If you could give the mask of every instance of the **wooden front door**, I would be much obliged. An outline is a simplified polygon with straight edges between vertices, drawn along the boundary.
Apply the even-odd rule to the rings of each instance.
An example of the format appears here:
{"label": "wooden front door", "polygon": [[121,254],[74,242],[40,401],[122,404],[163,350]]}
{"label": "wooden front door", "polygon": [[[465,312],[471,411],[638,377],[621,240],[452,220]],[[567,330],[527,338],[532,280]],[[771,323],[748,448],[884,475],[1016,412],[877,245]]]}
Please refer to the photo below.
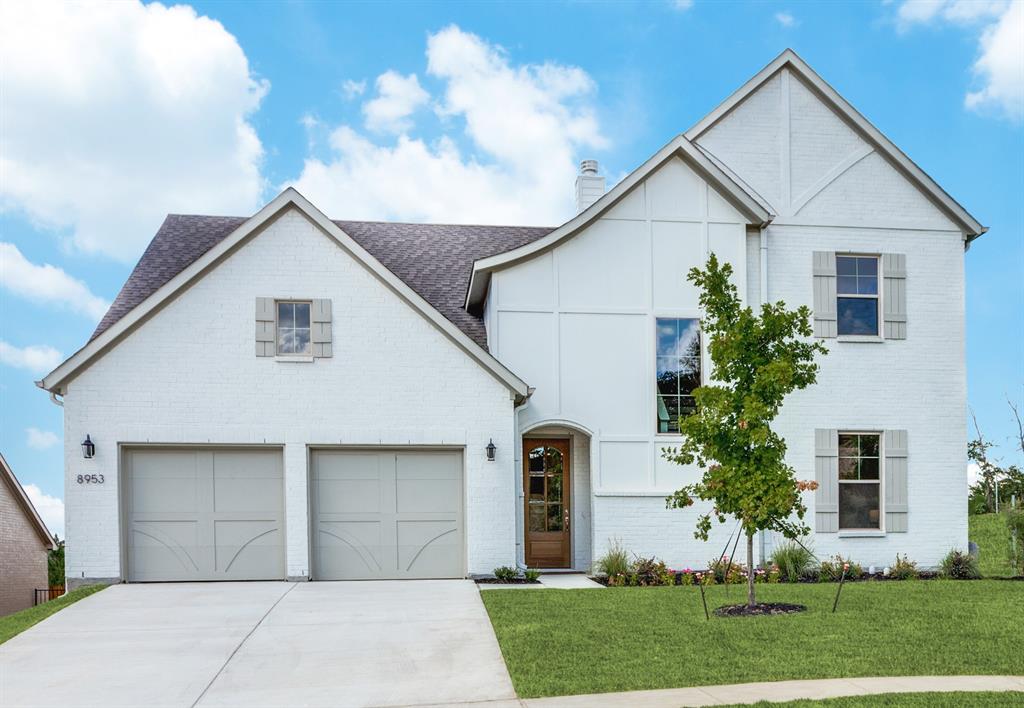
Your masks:
{"label": "wooden front door", "polygon": [[525,515],[525,559],[528,567],[541,568],[571,568],[570,499],[569,489],[570,477],[568,440],[539,439],[523,439]]}

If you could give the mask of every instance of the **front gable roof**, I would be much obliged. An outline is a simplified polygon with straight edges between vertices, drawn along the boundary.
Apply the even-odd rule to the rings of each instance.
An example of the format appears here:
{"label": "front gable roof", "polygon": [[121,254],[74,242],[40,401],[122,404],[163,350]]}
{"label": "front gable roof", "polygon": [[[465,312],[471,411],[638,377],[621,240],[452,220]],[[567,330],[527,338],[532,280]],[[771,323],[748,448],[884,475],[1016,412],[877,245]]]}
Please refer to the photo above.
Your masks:
{"label": "front gable roof", "polygon": [[672,140],[589,207],[567,222],[543,237],[517,248],[475,261],[465,303],[466,309],[472,312],[479,311],[486,296],[491,272],[514,265],[546,251],[579,233],[618,203],[646,178],[671,159],[679,158],[717,189],[720,194],[741,213],[750,225],[764,226],[774,215],[760,197],[728,171],[718,162],[681,134]]}
{"label": "front gable roof", "polygon": [[983,226],[904,153],[850,104],[791,49],[786,49],[706,116],[683,134],[689,141],[696,141],[780,71],[785,68],[795,73],[809,86],[811,90],[892,164],[898,171],[921,191],[962,230],[968,242],[986,232],[988,228]]}
{"label": "front gable roof", "polygon": [[22,508],[25,516],[48,550],[54,548],[54,538],[38,513],[24,489],[18,481],[9,465],[1,453],[0,456],[0,483],[5,483]]}
{"label": "front gable roof", "polygon": [[[510,389],[518,400],[529,396],[529,387],[485,350],[482,323],[477,331],[472,323],[451,321],[472,317],[461,309],[461,288],[429,285],[432,267],[429,259],[420,258],[429,236],[416,239],[415,231],[420,225],[400,225],[413,237],[396,245],[394,232],[368,222],[332,222],[293,188],[288,188],[255,215],[247,219],[234,217],[169,217],[163,238],[154,239],[130,278],[87,344],[36,384],[52,393],[64,393],[67,382],[176,296],[220,263],[284,211],[296,208],[401,298],[433,324],[454,343]],[[511,235],[500,231],[504,227],[469,227],[445,226],[450,236],[449,252],[459,252],[459,244],[475,240],[481,230],[486,232],[479,243],[493,247],[505,237],[516,243],[543,236],[549,230],[513,227]],[[395,252],[385,257],[396,270],[405,269],[413,280],[424,283],[421,293],[392,271],[366,247],[364,243],[380,252],[389,244]],[[458,315],[445,316],[438,307],[450,308],[443,294],[445,290],[457,292]],[[361,239],[354,238],[349,229],[361,234]],[[466,253],[480,252],[465,247]]]}

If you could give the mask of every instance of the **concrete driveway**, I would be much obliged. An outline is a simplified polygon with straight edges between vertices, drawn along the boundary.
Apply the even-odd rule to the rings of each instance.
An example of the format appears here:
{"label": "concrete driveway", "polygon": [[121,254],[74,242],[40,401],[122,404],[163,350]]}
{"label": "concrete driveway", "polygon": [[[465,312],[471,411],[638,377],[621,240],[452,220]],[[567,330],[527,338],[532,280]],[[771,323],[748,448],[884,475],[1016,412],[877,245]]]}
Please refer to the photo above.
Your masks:
{"label": "concrete driveway", "polygon": [[114,586],[73,605],[0,646],[0,705],[8,706],[397,706],[491,701],[519,705],[477,589],[470,580],[306,583],[206,583]]}

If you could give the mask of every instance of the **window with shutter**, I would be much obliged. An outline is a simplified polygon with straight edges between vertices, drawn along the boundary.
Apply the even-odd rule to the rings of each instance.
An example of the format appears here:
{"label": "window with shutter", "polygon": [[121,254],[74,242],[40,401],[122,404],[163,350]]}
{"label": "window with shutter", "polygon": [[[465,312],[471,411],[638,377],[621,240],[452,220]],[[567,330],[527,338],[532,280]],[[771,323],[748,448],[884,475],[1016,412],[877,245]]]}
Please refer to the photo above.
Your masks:
{"label": "window with shutter", "polygon": [[257,297],[256,301],[255,332],[255,352],[258,357],[283,357],[291,360],[300,359],[328,358],[333,356],[332,331],[332,311],[330,299],[295,300],[279,300],[268,297]]}

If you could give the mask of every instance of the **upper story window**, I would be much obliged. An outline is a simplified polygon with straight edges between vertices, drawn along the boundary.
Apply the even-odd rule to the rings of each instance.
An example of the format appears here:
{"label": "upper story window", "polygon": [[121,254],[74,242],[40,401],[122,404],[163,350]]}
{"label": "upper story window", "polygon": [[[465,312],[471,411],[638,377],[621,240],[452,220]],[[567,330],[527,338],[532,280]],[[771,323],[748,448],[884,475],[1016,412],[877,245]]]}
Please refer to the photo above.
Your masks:
{"label": "upper story window", "polygon": [[277,354],[288,356],[312,356],[311,331],[311,302],[302,302],[277,301]]}
{"label": "upper story window", "polygon": [[840,530],[880,530],[881,465],[880,448],[880,435],[876,433],[838,433],[838,470],[839,484],[838,505]]}
{"label": "upper story window", "polygon": [[837,329],[839,335],[858,335],[879,336],[879,260],[877,256],[860,256],[836,255]]}
{"label": "upper story window", "polygon": [[701,352],[699,320],[658,318],[656,322],[657,337],[656,352],[657,418],[657,433],[679,433],[678,419],[682,415],[688,415],[696,411],[692,392],[701,385]]}

